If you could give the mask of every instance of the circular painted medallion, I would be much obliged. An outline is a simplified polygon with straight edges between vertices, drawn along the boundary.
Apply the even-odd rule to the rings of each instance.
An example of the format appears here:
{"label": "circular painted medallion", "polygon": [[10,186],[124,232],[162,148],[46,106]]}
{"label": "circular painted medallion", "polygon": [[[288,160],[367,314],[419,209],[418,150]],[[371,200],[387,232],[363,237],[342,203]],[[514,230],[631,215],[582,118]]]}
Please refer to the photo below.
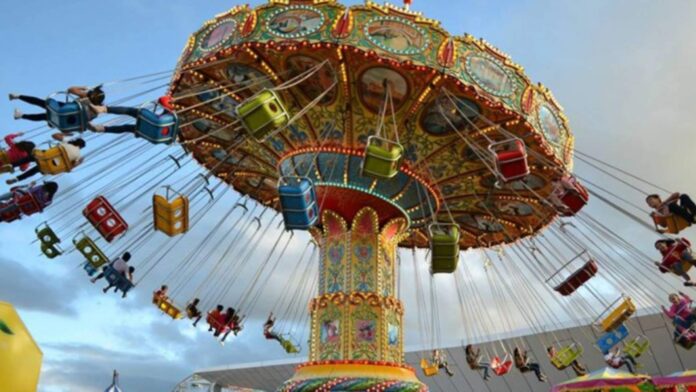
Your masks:
{"label": "circular painted medallion", "polygon": [[482,89],[491,94],[497,96],[508,96],[514,93],[516,87],[514,81],[514,77],[511,72],[507,70],[503,64],[498,60],[489,55],[478,53],[467,56],[466,62],[466,71]]}
{"label": "circular painted medallion", "polygon": [[479,106],[472,101],[465,98],[457,97],[450,99],[444,95],[440,95],[428,105],[426,107],[422,113],[420,120],[421,127],[428,133],[439,136],[448,135],[454,133],[453,126],[459,131],[464,131],[472,128],[481,112]]}
{"label": "circular painted medallion", "polygon": [[[333,84],[336,79],[335,73],[331,67],[323,66],[314,73],[312,77],[299,84],[297,87],[307,99],[312,100],[316,98],[326,91]],[[296,55],[288,58],[286,64],[287,69],[289,73],[289,78],[294,78],[316,67],[320,64],[320,60],[304,55]],[[331,102],[336,98],[337,92],[335,87],[320,100],[320,104],[327,104]]]}
{"label": "circular painted medallion", "polygon": [[400,74],[390,68],[380,67],[373,67],[364,72],[359,79],[359,84],[360,98],[364,106],[374,112],[378,112],[384,103],[386,95],[387,88],[390,88],[395,110],[397,110],[403,105],[407,98],[409,89],[406,79]]}
{"label": "circular painted medallion", "polygon": [[429,45],[429,39],[423,30],[413,23],[394,16],[385,16],[372,19],[363,27],[364,34],[372,44],[386,51],[393,53],[406,55],[420,53]]}
{"label": "circular painted medallion", "polygon": [[218,49],[235,31],[237,27],[237,22],[232,19],[226,19],[218,22],[209,27],[202,40],[201,39],[200,49],[207,51]]}
{"label": "circular painted medallion", "polygon": [[540,105],[537,114],[538,119],[545,136],[548,141],[559,147],[565,134],[563,126],[554,110],[546,102],[545,104]]}
{"label": "circular painted medallion", "polygon": [[321,11],[313,7],[302,5],[295,5],[284,7],[275,11],[266,19],[266,26],[268,31],[277,36],[284,38],[299,38],[314,33],[322,27],[325,21],[325,17]]}

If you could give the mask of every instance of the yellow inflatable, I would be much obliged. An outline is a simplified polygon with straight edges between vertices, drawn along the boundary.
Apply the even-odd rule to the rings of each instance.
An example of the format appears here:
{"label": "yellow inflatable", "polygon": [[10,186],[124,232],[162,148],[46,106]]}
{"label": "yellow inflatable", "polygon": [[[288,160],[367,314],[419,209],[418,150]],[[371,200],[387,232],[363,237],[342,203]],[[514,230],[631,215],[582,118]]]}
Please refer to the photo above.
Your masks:
{"label": "yellow inflatable", "polygon": [[36,392],[41,368],[43,354],[31,336],[11,304],[0,301],[0,390],[16,392]]}

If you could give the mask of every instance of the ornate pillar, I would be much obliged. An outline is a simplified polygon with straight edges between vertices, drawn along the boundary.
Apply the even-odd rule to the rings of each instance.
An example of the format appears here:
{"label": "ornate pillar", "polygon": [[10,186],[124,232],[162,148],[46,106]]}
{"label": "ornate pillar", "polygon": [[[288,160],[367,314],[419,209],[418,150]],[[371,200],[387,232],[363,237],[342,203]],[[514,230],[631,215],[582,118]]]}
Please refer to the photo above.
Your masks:
{"label": "ornate pillar", "polygon": [[427,388],[417,380],[413,369],[404,365],[403,340],[402,330],[404,310],[401,302],[396,296],[396,278],[397,274],[396,253],[398,245],[408,229],[406,220],[402,218],[391,219],[381,226],[378,213],[370,207],[364,207],[348,222],[338,213],[328,210],[322,211],[322,229],[314,233],[322,251],[320,260],[318,296],[310,301],[311,327],[309,362],[299,366],[294,377],[282,386],[281,391],[423,391]]}

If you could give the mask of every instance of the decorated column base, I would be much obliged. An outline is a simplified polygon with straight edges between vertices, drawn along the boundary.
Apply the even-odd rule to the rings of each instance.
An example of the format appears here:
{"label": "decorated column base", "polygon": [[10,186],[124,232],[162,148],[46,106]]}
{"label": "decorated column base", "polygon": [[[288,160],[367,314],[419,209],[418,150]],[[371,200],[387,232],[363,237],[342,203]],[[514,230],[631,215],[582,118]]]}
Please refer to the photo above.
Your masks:
{"label": "decorated column base", "polygon": [[284,384],[279,390],[280,392],[341,391],[361,391],[376,392],[380,391],[393,392],[401,391],[418,392],[424,392],[429,389],[418,380],[413,368],[401,364],[369,361],[357,361],[341,360],[338,361],[311,362],[298,366],[295,376]]}

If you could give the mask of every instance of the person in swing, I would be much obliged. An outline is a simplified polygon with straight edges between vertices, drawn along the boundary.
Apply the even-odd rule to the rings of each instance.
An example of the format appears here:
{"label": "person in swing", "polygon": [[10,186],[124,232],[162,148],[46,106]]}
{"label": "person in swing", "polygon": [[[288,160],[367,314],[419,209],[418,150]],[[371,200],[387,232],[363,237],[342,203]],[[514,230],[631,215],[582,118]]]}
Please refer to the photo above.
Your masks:
{"label": "person in swing", "polygon": [[[136,124],[129,124],[108,126],[89,123],[88,129],[97,133],[112,133],[114,134],[129,133],[137,134],[137,129]],[[131,117],[137,120],[141,110],[150,110],[148,109],[133,107],[107,106],[96,106],[94,109],[100,114],[105,114],[123,115]],[[172,112],[174,110],[171,96],[163,96],[159,98],[157,102],[164,111]]]}
{"label": "person in swing", "polygon": [[529,359],[526,350],[522,350],[515,346],[513,353],[513,358],[516,368],[522,373],[526,373],[532,371],[540,382],[546,382],[547,378],[541,371],[539,363],[533,362]]}
{"label": "person in swing", "polygon": [[[77,138],[66,142],[61,142],[60,144],[67,154],[69,160],[70,160],[73,167],[77,166],[83,162],[83,159],[81,155],[81,151],[86,145],[85,141],[81,138]],[[5,181],[9,185],[22,181],[35,175],[41,173],[40,167],[37,163],[35,166],[25,171],[21,174]],[[33,154],[34,150],[32,148],[32,153],[21,161],[20,164],[28,164],[32,162],[36,162],[36,159]]]}
{"label": "person in swing", "polygon": [[[93,88],[75,86],[68,88],[67,92],[77,97],[77,101],[81,104],[85,111],[87,122],[91,121],[97,117],[99,113],[98,108],[104,103],[105,95],[101,85]],[[42,98],[17,94],[9,94],[9,100],[19,100],[43,109],[47,109],[47,100]],[[19,109],[15,109],[14,116],[15,120],[22,119],[32,121],[46,121],[48,116],[48,112],[36,114],[24,114]],[[61,106],[66,103],[61,102],[56,103]]]}
{"label": "person in swing", "polygon": [[[576,360],[573,360],[569,365],[572,369],[578,378],[579,377],[588,374],[587,368],[582,364]],[[554,346],[548,346],[547,349],[547,354],[552,361],[558,353]],[[564,369],[559,368],[560,371]]]}
{"label": "person in swing", "polygon": [[693,266],[696,262],[693,255],[689,241],[683,238],[675,240],[669,239],[663,239],[656,241],[654,245],[657,250],[662,254],[663,258],[661,262],[655,262],[655,264],[662,273],[671,272],[681,277],[685,280],[684,285],[688,287],[696,286],[686,271],[683,264],[686,263]]}
{"label": "person in swing", "polygon": [[[11,213],[17,213],[20,207],[14,203],[15,195],[21,192],[26,192],[31,194],[36,201],[41,207],[43,209],[51,204],[56,193],[59,187],[57,183],[50,181],[37,185],[33,182],[26,186],[19,186],[11,188],[10,191],[4,194],[0,194],[0,215]],[[2,217],[0,217],[0,221],[2,221]]]}
{"label": "person in swing", "polygon": [[208,313],[207,320],[209,327],[208,332],[213,332],[217,333],[215,336],[219,336],[219,332],[218,334],[217,331],[219,327],[224,321],[224,315],[223,313],[224,309],[223,305],[217,305],[216,308]]}
{"label": "person in swing", "polygon": [[465,347],[466,360],[470,369],[475,370],[483,370],[483,379],[487,381],[490,379],[490,364],[485,362],[481,362],[481,356],[480,349],[476,349],[470,344]]}
{"label": "person in swing", "polygon": [[187,316],[194,321],[192,326],[196,327],[198,322],[202,319],[202,313],[198,307],[200,302],[200,298],[195,298],[186,305],[186,310]]}
{"label": "person in swing", "polygon": [[[650,215],[661,217],[667,217],[671,215],[676,215],[685,219],[689,224],[696,223],[696,203],[693,202],[689,195],[678,193],[672,193],[664,202],[659,195],[655,194],[648,195],[646,198],[646,203],[654,210]],[[664,232],[664,230],[659,230],[660,232]]]}
{"label": "person in swing", "polygon": [[611,368],[618,369],[625,365],[630,373],[637,374],[635,369],[637,364],[634,358],[630,355],[621,353],[618,347],[616,347],[606,353],[604,357],[605,361]]}
{"label": "person in swing", "polygon": [[432,363],[438,367],[438,369],[444,369],[447,375],[450,377],[454,376],[454,374],[449,367],[448,361],[446,359],[445,355],[439,349],[435,349],[432,353],[432,357],[431,359]]}
{"label": "person in swing", "polygon": [[168,286],[166,285],[162,285],[158,290],[153,293],[153,303],[158,304],[162,302],[168,301]]}
{"label": "person in swing", "polygon": [[283,342],[281,336],[277,332],[273,331],[273,329],[276,319],[272,313],[270,313],[263,327],[263,331],[264,337],[268,340],[275,340],[282,344]]}
{"label": "person in swing", "polygon": [[7,162],[6,164],[0,166],[0,173],[7,172],[5,173],[13,172],[15,168],[19,168],[22,172],[28,169],[30,164],[33,160],[33,152],[36,147],[35,143],[28,141],[16,141],[17,138],[23,136],[23,132],[17,132],[5,136],[4,141],[8,147],[5,151]]}

